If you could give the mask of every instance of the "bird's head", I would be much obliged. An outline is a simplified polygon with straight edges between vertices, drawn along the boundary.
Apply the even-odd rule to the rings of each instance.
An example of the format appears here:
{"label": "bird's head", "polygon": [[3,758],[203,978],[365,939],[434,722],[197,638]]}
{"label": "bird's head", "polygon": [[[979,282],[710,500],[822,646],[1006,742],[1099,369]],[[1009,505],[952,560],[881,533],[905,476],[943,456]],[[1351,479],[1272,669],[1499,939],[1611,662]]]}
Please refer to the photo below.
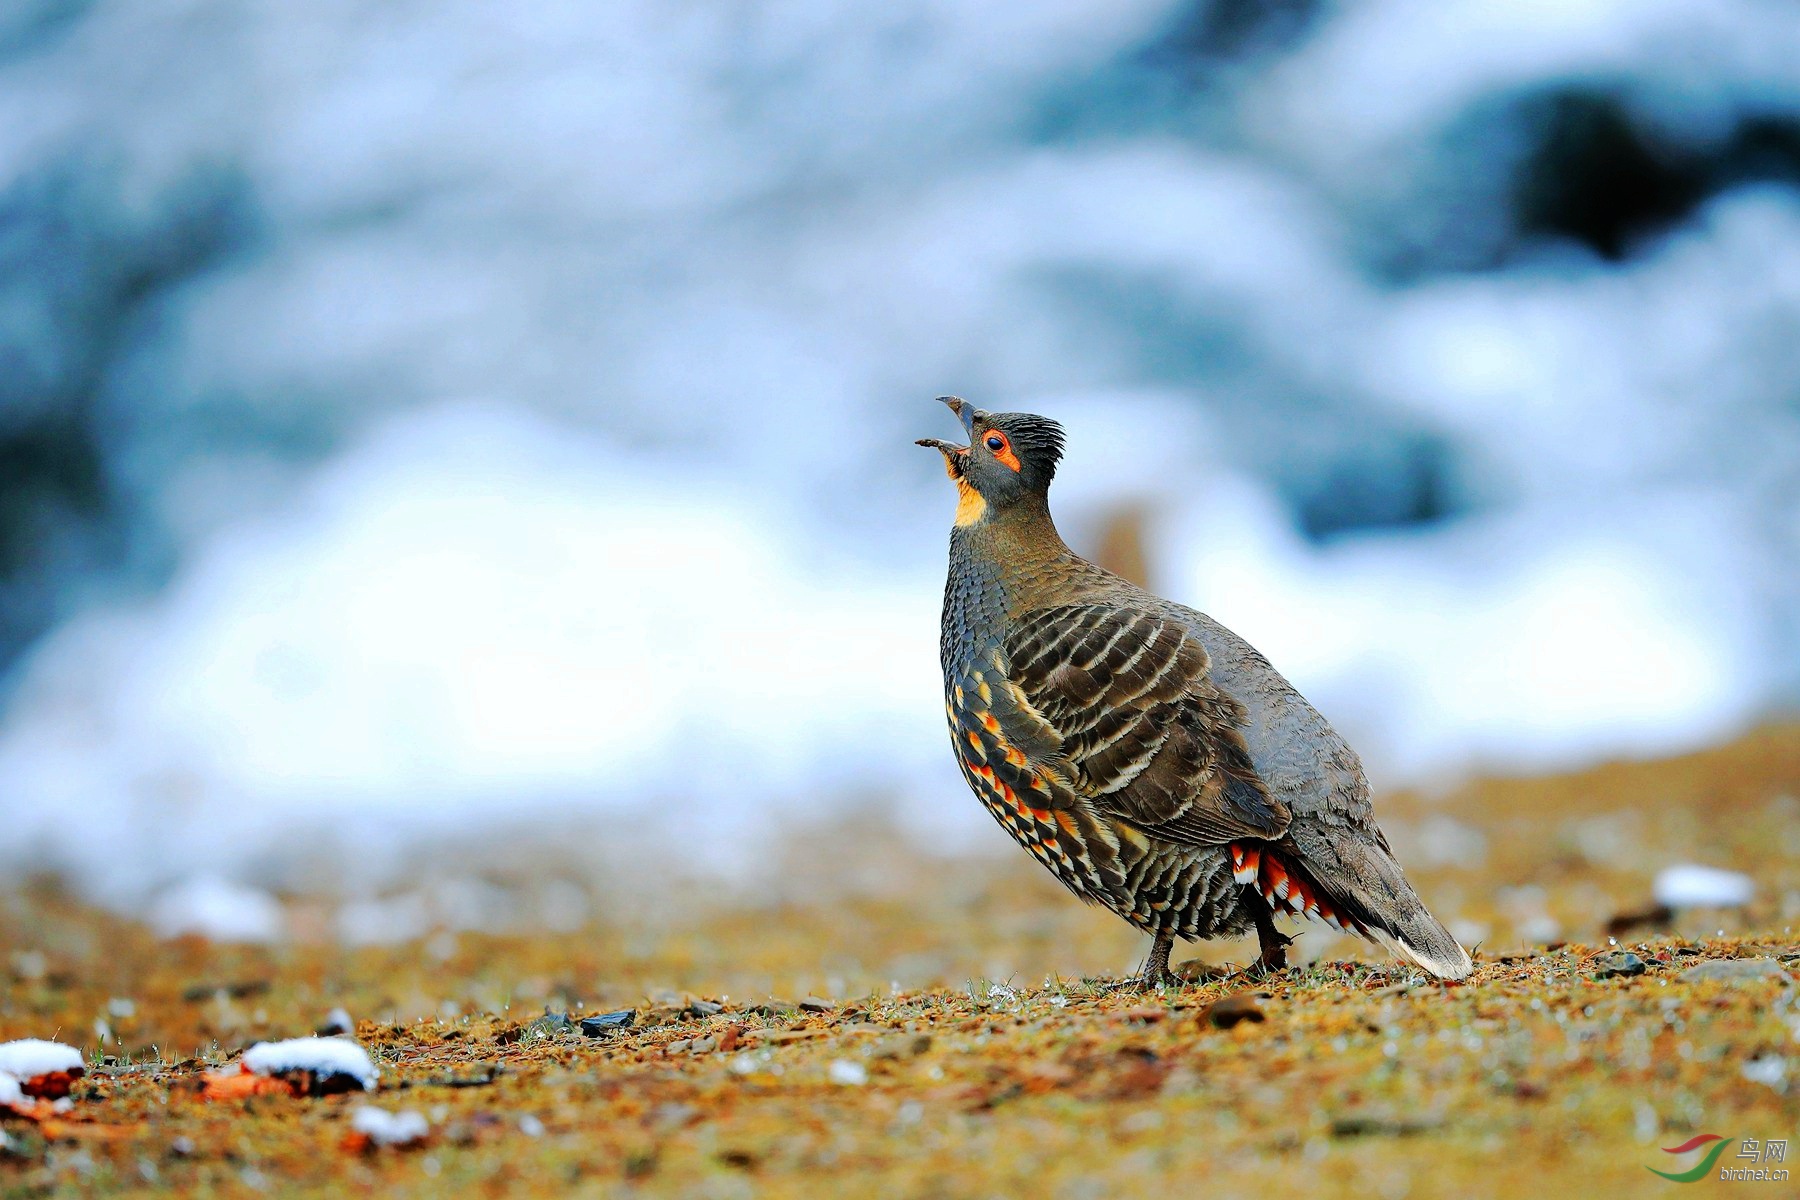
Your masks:
{"label": "bird's head", "polygon": [[1064,449],[1063,428],[1050,419],[1030,413],[987,413],[957,397],[939,397],[960,420],[970,441],[966,446],[937,439],[919,439],[917,444],[941,451],[948,474],[960,492],[955,524],[965,527],[1005,513],[1024,502],[1034,500],[1041,507]]}

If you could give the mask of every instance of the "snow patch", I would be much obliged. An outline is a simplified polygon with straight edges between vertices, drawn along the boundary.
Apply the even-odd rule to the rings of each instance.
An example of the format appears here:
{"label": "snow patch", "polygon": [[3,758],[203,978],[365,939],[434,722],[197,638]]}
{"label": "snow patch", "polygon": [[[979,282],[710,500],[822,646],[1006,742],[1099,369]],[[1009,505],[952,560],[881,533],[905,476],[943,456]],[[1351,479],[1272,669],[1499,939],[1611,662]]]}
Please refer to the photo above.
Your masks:
{"label": "snow patch", "polygon": [[362,1106],[355,1110],[351,1118],[352,1129],[368,1138],[372,1144],[380,1146],[406,1146],[424,1139],[429,1133],[430,1127],[426,1118],[415,1110],[393,1113],[371,1106]]}
{"label": "snow patch", "polygon": [[285,932],[286,920],[281,904],[267,892],[207,874],[190,878],[160,893],[152,902],[147,914],[149,923],[161,938],[194,934],[219,942],[265,943],[279,940]]}
{"label": "snow patch", "polygon": [[23,1039],[0,1043],[0,1073],[25,1082],[43,1075],[58,1073],[80,1073],[86,1070],[80,1050],[62,1043],[39,1039]]}
{"label": "snow patch", "polygon": [[1653,885],[1653,893],[1658,903],[1671,908],[1717,908],[1740,907],[1749,903],[1754,895],[1754,884],[1750,877],[1737,872],[1695,864],[1677,864],[1659,871]]}
{"label": "snow patch", "polygon": [[355,1043],[339,1037],[306,1037],[273,1042],[257,1043],[245,1051],[241,1061],[244,1069],[252,1074],[275,1076],[304,1071],[318,1079],[339,1076],[356,1080],[365,1091],[375,1089],[379,1072],[367,1052]]}

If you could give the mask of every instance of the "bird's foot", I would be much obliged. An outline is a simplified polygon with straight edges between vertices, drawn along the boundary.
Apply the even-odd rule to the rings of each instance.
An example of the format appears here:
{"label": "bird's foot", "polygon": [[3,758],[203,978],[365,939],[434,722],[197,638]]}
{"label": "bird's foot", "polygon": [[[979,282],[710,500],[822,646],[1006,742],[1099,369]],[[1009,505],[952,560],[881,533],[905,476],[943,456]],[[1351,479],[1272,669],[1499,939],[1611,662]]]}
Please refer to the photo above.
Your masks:
{"label": "bird's foot", "polygon": [[1245,980],[1264,980],[1284,971],[1288,968],[1287,947],[1296,940],[1293,936],[1283,934],[1274,925],[1271,914],[1265,909],[1259,909],[1255,921],[1259,944],[1259,957],[1240,974]]}
{"label": "bird's foot", "polygon": [[1289,965],[1287,959],[1286,944],[1294,939],[1286,938],[1278,943],[1265,945],[1258,958],[1246,967],[1230,976],[1232,982],[1252,983],[1266,981],[1286,971]]}
{"label": "bird's foot", "polygon": [[1120,987],[1143,991],[1153,991],[1165,987],[1180,988],[1186,985],[1186,981],[1173,970],[1165,966],[1153,971],[1148,968],[1136,975],[1122,981]]}

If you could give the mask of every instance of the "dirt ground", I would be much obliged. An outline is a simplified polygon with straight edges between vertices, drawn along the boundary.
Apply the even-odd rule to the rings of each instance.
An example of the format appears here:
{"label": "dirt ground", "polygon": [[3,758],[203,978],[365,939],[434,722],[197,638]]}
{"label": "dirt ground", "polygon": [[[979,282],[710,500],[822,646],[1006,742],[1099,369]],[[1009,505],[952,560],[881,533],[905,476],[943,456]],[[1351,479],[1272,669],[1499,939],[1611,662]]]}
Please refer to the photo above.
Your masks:
{"label": "dirt ground", "polygon": [[[1707,753],[1546,778],[1482,781],[1436,797],[1396,793],[1377,800],[1385,827],[1426,901],[1477,949],[1478,973],[1463,986],[1435,985],[1362,944],[1313,931],[1297,945],[1304,964],[1267,981],[1245,982],[1217,963],[1251,956],[1247,943],[1196,950],[1188,986],[1143,993],[1114,983],[1146,949],[1116,917],[1082,908],[1020,853],[934,858],[866,818],[799,836],[781,887],[746,887],[683,904],[586,882],[596,911],[572,931],[450,932],[357,948],[306,935],[268,948],[157,940],[143,926],[79,903],[47,881],[0,898],[0,1038],[53,1037],[81,1047],[91,1065],[65,1115],[0,1123],[0,1194],[781,1196],[1269,1196],[1628,1195],[1677,1187],[1649,1173],[1694,1167],[1705,1151],[1663,1152],[1704,1133],[1731,1141],[1703,1186],[1768,1196],[1797,1194],[1787,1181],[1716,1182],[1722,1167],[1774,1168],[1767,1144],[1800,1136],[1800,728],[1772,728]],[[383,1073],[374,1094],[208,1100],[201,1079],[259,1040],[308,1034],[340,1006]],[[1653,875],[1675,861],[1732,867],[1757,883],[1748,909],[1649,912]],[[357,1148],[351,1114],[368,1105],[423,1114],[431,1131],[408,1148]],[[633,1009],[631,1028],[586,1037],[580,1018]]]}

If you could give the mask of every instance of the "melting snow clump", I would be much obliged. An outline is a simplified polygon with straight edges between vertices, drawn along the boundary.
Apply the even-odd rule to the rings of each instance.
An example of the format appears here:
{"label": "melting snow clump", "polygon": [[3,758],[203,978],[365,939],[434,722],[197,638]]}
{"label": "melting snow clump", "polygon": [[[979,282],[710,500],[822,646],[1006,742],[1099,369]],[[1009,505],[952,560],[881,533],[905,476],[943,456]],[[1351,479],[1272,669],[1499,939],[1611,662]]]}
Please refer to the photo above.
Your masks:
{"label": "melting snow clump", "polygon": [[396,1114],[365,1105],[354,1112],[351,1123],[355,1131],[366,1136],[372,1144],[383,1146],[406,1146],[422,1139],[430,1132],[426,1118],[414,1110]]}
{"label": "melting snow clump", "polygon": [[379,1072],[366,1051],[357,1044],[338,1037],[307,1037],[274,1042],[256,1043],[244,1053],[242,1061],[244,1070],[258,1075],[277,1076],[306,1071],[321,1080],[335,1076],[347,1077],[358,1082],[364,1090],[374,1090]]}
{"label": "melting snow clump", "polygon": [[285,932],[285,917],[280,903],[265,891],[210,876],[195,876],[161,893],[151,905],[148,921],[160,937],[169,938],[193,933],[218,942],[264,943],[279,940]]}
{"label": "melting snow clump", "polygon": [[1670,908],[1738,907],[1749,903],[1754,893],[1754,883],[1746,874],[1694,864],[1679,864],[1663,869],[1654,880],[1654,896],[1658,903]]}
{"label": "melting snow clump", "polygon": [[29,1080],[45,1075],[56,1073],[81,1074],[85,1069],[81,1054],[76,1048],[62,1043],[39,1039],[23,1039],[0,1043],[0,1075],[9,1076],[16,1080]]}

